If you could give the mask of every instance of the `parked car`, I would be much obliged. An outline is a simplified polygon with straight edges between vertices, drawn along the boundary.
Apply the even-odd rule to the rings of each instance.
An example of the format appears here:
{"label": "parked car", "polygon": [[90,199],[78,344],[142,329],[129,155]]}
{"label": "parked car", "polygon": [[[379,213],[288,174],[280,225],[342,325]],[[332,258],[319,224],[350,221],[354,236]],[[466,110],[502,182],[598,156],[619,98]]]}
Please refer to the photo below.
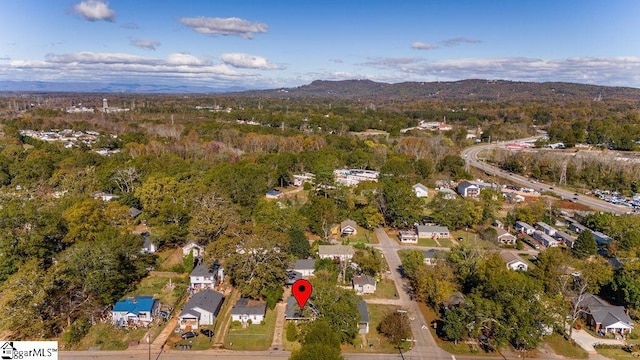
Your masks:
{"label": "parked car", "polygon": [[200,329],[200,333],[208,337],[213,337],[214,335],[214,331],[210,329],[204,328],[202,329]]}
{"label": "parked car", "polygon": [[191,331],[190,331],[182,334],[181,337],[182,339],[186,339],[193,338],[198,336],[198,333]]}

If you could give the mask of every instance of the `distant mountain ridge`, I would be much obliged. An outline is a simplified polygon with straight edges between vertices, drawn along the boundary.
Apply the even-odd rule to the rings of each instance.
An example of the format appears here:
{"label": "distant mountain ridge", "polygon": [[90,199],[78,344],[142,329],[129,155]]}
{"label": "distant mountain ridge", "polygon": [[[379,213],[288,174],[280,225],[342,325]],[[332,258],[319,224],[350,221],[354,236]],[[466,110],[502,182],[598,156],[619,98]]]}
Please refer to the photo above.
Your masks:
{"label": "distant mountain ridge", "polygon": [[253,96],[289,98],[342,98],[356,100],[379,100],[384,99],[407,100],[429,99],[483,101],[515,100],[526,101],[565,100],[580,100],[584,101],[599,100],[633,100],[640,101],[640,89],[636,88],[603,86],[560,82],[546,82],[542,83],[509,81],[505,80],[484,80],[472,79],[450,82],[407,82],[391,84],[374,82],[370,80],[325,81],[321,80],[314,81],[310,84],[294,88],[284,88],[273,90],[252,90],[243,92],[244,95]]}
{"label": "distant mountain ridge", "polygon": [[546,82],[542,83],[499,80],[487,80],[471,79],[451,82],[406,82],[391,84],[365,80],[350,80],[336,81],[316,80],[309,84],[296,87],[264,90],[247,90],[241,87],[217,87],[185,85],[157,85],[153,84],[76,82],[71,83],[30,81],[0,81],[0,92],[72,92],[101,93],[202,94],[223,94],[253,97],[276,98],[336,98],[365,101],[388,100],[408,101],[425,99],[442,100],[487,101],[563,101],[623,100],[640,101],[640,88],[616,87],[560,82]]}

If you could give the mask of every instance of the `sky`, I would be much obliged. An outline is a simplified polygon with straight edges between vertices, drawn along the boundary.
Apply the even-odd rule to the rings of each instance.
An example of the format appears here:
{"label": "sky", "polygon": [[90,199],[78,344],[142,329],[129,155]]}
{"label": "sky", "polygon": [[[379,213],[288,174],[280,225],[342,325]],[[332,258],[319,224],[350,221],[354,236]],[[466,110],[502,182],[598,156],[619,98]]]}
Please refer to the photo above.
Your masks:
{"label": "sky", "polygon": [[389,83],[412,81],[451,81],[467,79],[499,79],[519,81],[562,81],[602,85],[640,87],[640,0],[344,0],[312,1],[260,0],[0,0],[0,80],[66,82],[90,82],[256,88],[296,87],[317,80],[367,79]]}

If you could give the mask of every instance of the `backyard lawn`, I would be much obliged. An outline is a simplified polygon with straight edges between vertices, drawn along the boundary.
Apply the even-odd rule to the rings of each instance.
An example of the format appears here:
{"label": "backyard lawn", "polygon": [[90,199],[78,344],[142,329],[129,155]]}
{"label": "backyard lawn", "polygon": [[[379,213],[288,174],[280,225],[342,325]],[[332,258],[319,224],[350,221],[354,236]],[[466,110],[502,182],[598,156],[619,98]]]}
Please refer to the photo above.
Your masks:
{"label": "backyard lawn", "polygon": [[243,330],[240,325],[235,325],[232,323],[228,331],[225,341],[225,347],[234,350],[247,350],[251,351],[266,350],[271,346],[276,320],[276,311],[268,309],[263,323],[258,325],[250,325]]}
{"label": "backyard lawn", "polygon": [[396,299],[397,292],[394,281],[390,279],[384,279],[377,283],[376,290],[375,294],[367,294],[363,295],[363,299]]}
{"label": "backyard lawn", "polygon": [[[382,319],[390,312],[393,312],[399,309],[399,306],[389,305],[367,304],[370,318],[370,324],[369,333],[365,335],[367,343],[365,344],[362,343],[362,337],[359,335],[355,338],[354,345],[342,345],[341,350],[345,352],[360,352],[393,353],[398,353],[398,349],[383,336],[377,332],[377,328]],[[408,351],[410,344],[405,342],[403,351]],[[374,346],[370,348],[370,344]]]}
{"label": "backyard lawn", "polygon": [[342,239],[344,240],[348,240],[350,244],[360,243],[369,244],[377,244],[378,242],[377,237],[375,236],[373,231],[367,230],[359,226],[358,226],[356,235],[353,235]]}

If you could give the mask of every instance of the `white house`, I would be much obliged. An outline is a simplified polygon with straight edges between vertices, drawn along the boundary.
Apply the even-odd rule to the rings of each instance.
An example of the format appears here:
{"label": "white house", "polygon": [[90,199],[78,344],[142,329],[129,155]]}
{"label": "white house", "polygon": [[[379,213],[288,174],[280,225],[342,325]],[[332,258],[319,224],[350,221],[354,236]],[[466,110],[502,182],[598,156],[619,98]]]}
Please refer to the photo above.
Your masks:
{"label": "white house", "polygon": [[188,326],[192,330],[196,330],[202,325],[213,325],[223,302],[224,298],[222,294],[213,290],[205,289],[194,294],[184,306],[183,309],[178,318],[178,322],[180,329],[185,330]]}
{"label": "white house", "polygon": [[151,296],[135,296],[119,301],[115,304],[111,313],[112,317],[112,324],[115,326],[145,326],[151,323],[159,311],[159,302]]}
{"label": "white house", "polygon": [[546,247],[557,247],[559,243],[559,241],[541,231],[537,230],[533,233],[532,237],[540,242]]}
{"label": "white house", "polygon": [[341,261],[351,260],[354,254],[355,254],[355,250],[351,246],[345,245],[319,245],[318,250],[318,254],[321,259],[338,259]]}
{"label": "white house", "polygon": [[152,241],[149,233],[148,232],[144,232],[140,235],[143,237],[143,246],[141,250],[142,255],[143,254],[152,254],[156,252],[158,248],[156,244]]}
{"label": "white house", "polygon": [[307,182],[311,183],[314,181],[315,175],[311,173],[306,173],[302,174],[294,174],[293,177],[293,182],[294,186],[298,186],[299,187],[303,186],[305,182]]}
{"label": "white house", "polygon": [[298,273],[303,277],[313,276],[315,271],[315,259],[300,259],[296,260],[292,267],[288,271],[294,271]]}
{"label": "white house", "polygon": [[376,292],[376,287],[377,283],[371,276],[364,274],[362,275],[355,275],[352,280],[353,288],[357,294],[368,294]]}
{"label": "white house", "polygon": [[183,249],[183,256],[188,256],[193,250],[193,256],[195,257],[199,257],[204,255],[204,247],[203,247],[199,245],[195,242],[191,241],[189,242],[183,246],[182,251]]}
{"label": "white house", "polygon": [[543,222],[537,222],[536,225],[537,228],[546,234],[550,236],[554,236],[556,234],[557,230],[553,227]]}
{"label": "white house", "polygon": [[415,194],[418,198],[427,197],[428,197],[428,188],[422,184],[420,183],[418,183],[414,185],[413,184],[412,188]]}
{"label": "white house", "polygon": [[476,197],[478,196],[480,192],[480,188],[478,186],[467,181],[462,181],[464,182],[459,183],[457,187],[457,191],[461,196],[466,197]]}
{"label": "white house", "polygon": [[340,225],[340,232],[342,236],[356,235],[357,233],[357,225],[355,221],[349,219],[343,220]]}
{"label": "white house", "polygon": [[508,269],[516,271],[527,271],[528,267],[527,263],[523,261],[520,257],[510,252],[506,251],[500,253],[500,254]]}
{"label": "white house", "polygon": [[449,188],[444,187],[440,187],[438,190],[444,199],[448,200],[452,200],[456,198],[457,196],[456,192],[453,190]]}
{"label": "white house", "polygon": [[416,225],[416,230],[419,238],[433,238],[431,239],[450,238],[450,233],[448,228],[443,226],[434,226],[420,225]]}
{"label": "white house", "polygon": [[507,245],[512,245],[512,246],[516,244],[516,236],[515,236],[511,234],[507,231],[501,228],[496,228],[494,227],[497,233],[497,240],[500,244]]}
{"label": "white house", "polygon": [[418,242],[418,234],[413,230],[401,230],[398,232],[398,236],[401,243],[414,243],[414,244]]}
{"label": "white house", "polygon": [[426,251],[423,251],[424,258],[424,262],[426,265],[431,266],[435,265],[438,261],[445,259],[445,252],[434,249],[430,249]]}
{"label": "white house", "polygon": [[231,310],[232,321],[239,321],[245,326],[248,324],[261,324],[264,320],[266,312],[266,303],[264,302],[252,300],[246,298],[242,298],[237,301],[235,306]]}
{"label": "white house", "polygon": [[215,263],[211,268],[207,268],[207,266],[203,263],[198,264],[190,274],[190,288],[195,290],[206,289],[213,289],[218,284],[223,282],[224,278],[224,271],[221,265]]}
{"label": "white house", "polygon": [[517,221],[515,225],[515,229],[516,231],[526,233],[527,235],[531,235],[535,232],[535,228],[527,223],[521,221]]}

